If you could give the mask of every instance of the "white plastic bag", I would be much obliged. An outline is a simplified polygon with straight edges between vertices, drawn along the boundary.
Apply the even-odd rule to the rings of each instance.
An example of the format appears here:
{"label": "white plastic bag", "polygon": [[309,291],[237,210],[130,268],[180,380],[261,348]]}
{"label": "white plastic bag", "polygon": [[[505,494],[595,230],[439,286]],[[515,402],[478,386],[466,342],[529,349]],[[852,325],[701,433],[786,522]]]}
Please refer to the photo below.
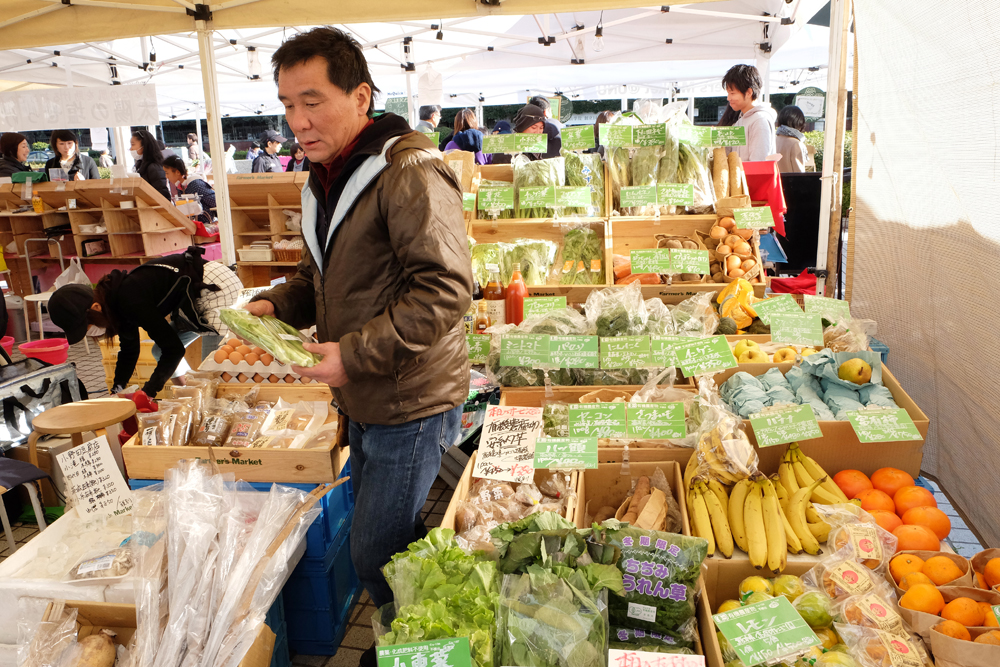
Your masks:
{"label": "white plastic bag", "polygon": [[54,288],[57,289],[70,284],[77,284],[90,286],[92,284],[85,272],[79,258],[72,258],[68,268],[61,273],[54,281]]}

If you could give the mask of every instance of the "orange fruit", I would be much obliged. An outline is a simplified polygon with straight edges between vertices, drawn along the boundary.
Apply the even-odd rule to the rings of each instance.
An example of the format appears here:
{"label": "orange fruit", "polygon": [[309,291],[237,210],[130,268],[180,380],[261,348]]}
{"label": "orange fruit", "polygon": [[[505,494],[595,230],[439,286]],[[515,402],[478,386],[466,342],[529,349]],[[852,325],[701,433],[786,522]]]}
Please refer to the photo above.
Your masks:
{"label": "orange fruit", "polygon": [[992,609],[992,605],[987,602],[980,602],[978,604],[982,610],[984,615],[984,619],[983,626],[990,627],[1000,627],[1000,623],[997,618]]}
{"label": "orange fruit", "polygon": [[890,512],[895,512],[895,505],[891,497],[881,491],[874,489],[869,489],[862,492],[855,497],[861,501],[861,508],[867,511],[878,510],[882,510]]}
{"label": "orange fruit", "polygon": [[971,641],[971,636],[966,627],[959,623],[951,620],[944,620],[935,625],[933,629],[942,634],[953,638],[967,641]]}
{"label": "orange fruit", "polygon": [[947,603],[941,611],[941,618],[948,620],[952,620],[960,623],[966,627],[977,627],[982,626],[984,619],[983,610],[976,601],[966,597],[959,597]]}
{"label": "orange fruit", "polygon": [[853,498],[862,492],[873,488],[871,481],[862,471],[850,470],[843,470],[834,475],[833,480],[845,495],[849,498]]}
{"label": "orange fruit", "polygon": [[951,522],[947,515],[942,511],[935,507],[929,507],[922,506],[909,509],[902,515],[902,523],[909,525],[922,525],[932,530],[937,536],[941,540],[945,539],[950,532],[951,528]]}
{"label": "orange fruit", "polygon": [[902,487],[916,484],[914,478],[904,471],[894,468],[883,468],[876,471],[871,477],[871,481],[874,488],[884,492],[891,497]]}
{"label": "orange fruit", "polygon": [[942,586],[963,576],[964,573],[960,567],[951,560],[945,556],[937,556],[927,559],[920,571],[929,577],[937,586]]}
{"label": "orange fruit", "polygon": [[996,645],[1000,645],[1000,631],[993,630],[985,633],[977,637],[974,641],[974,643]]}
{"label": "orange fruit", "polygon": [[898,540],[897,551],[921,550],[932,551],[940,551],[940,541],[934,533],[928,528],[924,526],[914,525],[902,525],[895,529],[892,533]]}
{"label": "orange fruit", "polygon": [[1000,558],[994,558],[987,562],[983,575],[987,588],[992,588],[1000,583]]}
{"label": "orange fruit", "polygon": [[916,507],[937,507],[937,503],[930,491],[921,487],[912,485],[903,487],[897,491],[893,498],[897,515],[901,516],[910,509]]}
{"label": "orange fruit", "polygon": [[901,554],[892,558],[889,565],[890,573],[898,585],[907,574],[920,573],[924,565],[924,560],[915,555],[909,554]]}
{"label": "orange fruit", "polygon": [[904,591],[906,591],[914,585],[921,584],[934,585],[934,582],[926,575],[921,572],[913,572],[904,576],[898,583],[899,588]]}
{"label": "orange fruit", "polygon": [[979,588],[986,589],[990,588],[986,584],[983,574],[978,572],[975,572],[976,581]]}
{"label": "orange fruit", "polygon": [[893,511],[877,510],[870,510],[869,512],[875,520],[878,525],[886,531],[891,532],[904,523]]}
{"label": "orange fruit", "polygon": [[899,606],[908,609],[936,615],[940,614],[945,605],[943,597],[939,590],[933,586],[925,584],[918,584],[911,587],[898,601]]}

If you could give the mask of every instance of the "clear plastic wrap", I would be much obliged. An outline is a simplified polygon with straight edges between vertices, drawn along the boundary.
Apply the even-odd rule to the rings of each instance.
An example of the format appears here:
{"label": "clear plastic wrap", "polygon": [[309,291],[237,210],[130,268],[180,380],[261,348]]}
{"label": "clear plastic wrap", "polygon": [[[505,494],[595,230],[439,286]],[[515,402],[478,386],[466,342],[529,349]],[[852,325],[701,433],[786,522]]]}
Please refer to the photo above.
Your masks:
{"label": "clear plastic wrap", "polygon": [[620,626],[611,621],[609,649],[615,649],[633,651],[639,650],[645,652],[679,654],[694,654],[698,632],[697,620],[693,617],[674,630],[648,631],[644,629],[634,627],[631,623]]}
{"label": "clear plastic wrap", "polygon": [[62,654],[76,642],[78,609],[65,607],[62,601],[54,601],[48,618],[37,624],[19,618],[18,635],[24,640],[19,642],[17,657],[18,664],[27,667],[60,667]]}
{"label": "clear plastic wrap", "polygon": [[513,168],[513,180],[515,188],[515,218],[545,218],[552,217],[555,212],[553,208],[537,207],[522,207],[520,199],[520,189],[527,187],[557,187],[565,185],[565,158],[559,157],[532,161],[526,156],[522,154],[513,156],[511,163]]}
{"label": "clear plastic wrap", "polygon": [[325,423],[329,413],[329,406],[327,402],[321,401],[303,401],[293,404],[287,402],[280,398],[264,420],[260,430],[261,435],[271,436],[295,437],[307,432],[316,432]]}
{"label": "clear plastic wrap", "polygon": [[136,603],[136,649],[133,653],[133,663],[138,667],[153,667],[159,640],[169,617],[169,597],[167,591],[167,574],[166,559],[167,495],[163,489],[164,485],[160,483],[133,491],[133,507],[132,518],[133,536],[131,542],[135,563],[133,585]]}
{"label": "clear plastic wrap", "polygon": [[831,548],[838,551],[846,547],[852,548],[856,559],[883,578],[889,562],[896,551],[898,540],[893,534],[881,528],[870,514],[851,502],[833,505],[812,504],[820,517],[833,527],[828,538],[828,543]]}
{"label": "clear plastic wrap", "polygon": [[303,338],[300,332],[289,325],[271,316],[257,317],[242,309],[220,308],[219,313],[222,322],[237,335],[263,349],[281,363],[292,364],[302,367],[311,367],[322,361],[320,356],[303,350]]}
{"label": "clear plastic wrap", "polygon": [[712,304],[714,293],[706,292],[690,297],[679,304],[671,311],[676,327],[676,334],[682,336],[705,337],[713,335],[718,327],[720,319]]}
{"label": "clear plastic wrap", "polygon": [[204,411],[206,402],[204,398],[204,392],[200,386],[173,386],[170,388],[172,397],[175,399],[191,398],[192,415],[190,432],[188,440],[194,435],[200,425],[204,415]]}
{"label": "clear plastic wrap", "polygon": [[646,326],[647,333],[651,335],[675,335],[677,332],[677,327],[672,313],[669,307],[657,298],[652,298],[645,301],[645,305],[648,312],[648,316]]}
{"label": "clear plastic wrap", "polygon": [[835,620],[839,623],[882,631],[899,637],[908,638],[910,634],[910,628],[900,614],[895,594],[890,587],[884,585],[869,593],[847,597],[837,602],[834,607]]}
{"label": "clear plastic wrap", "polygon": [[496,243],[476,243],[471,250],[471,260],[473,274],[482,287],[488,284],[489,276],[488,265],[495,264],[500,268],[500,275],[501,283],[505,286],[509,283],[511,276],[509,269],[504,273],[507,266],[504,261],[504,257],[511,247],[509,243],[498,242]]}
{"label": "clear plastic wrap", "polygon": [[623,287],[615,287],[591,292],[585,303],[585,312],[589,327],[602,337],[641,335],[645,333],[649,314],[642,296],[641,288],[636,282]]}
{"label": "clear plastic wrap", "polygon": [[267,412],[259,410],[255,407],[238,414],[231,427],[225,445],[227,447],[250,447],[256,439],[267,416]]}
{"label": "clear plastic wrap", "polygon": [[837,623],[834,628],[847,647],[847,652],[860,667],[933,667],[934,664],[922,642],[913,638],[905,638],[868,628]]}
{"label": "clear plastic wrap", "polygon": [[559,401],[546,401],[543,407],[543,432],[546,437],[568,437],[569,433],[569,404]]}
{"label": "clear plastic wrap", "polygon": [[869,350],[869,336],[874,336],[876,328],[875,322],[871,320],[861,320],[852,319],[833,323],[827,321],[823,323],[829,325],[824,327],[824,346],[835,352],[860,352]]}
{"label": "clear plastic wrap", "polygon": [[679,143],[677,182],[693,185],[694,201],[688,208],[692,212],[697,214],[712,213],[715,209],[715,195],[709,163],[711,148],[694,147],[686,143]]}
{"label": "clear plastic wrap", "polygon": [[565,159],[565,169],[566,185],[573,187],[588,187],[591,192],[591,207],[587,209],[569,209],[563,211],[564,216],[576,214],[590,217],[601,217],[605,215],[604,164],[599,153],[577,153],[563,149],[562,155]]}
{"label": "clear plastic wrap", "polygon": [[893,592],[883,577],[884,573],[876,573],[863,565],[856,559],[853,547],[848,545],[821,560],[818,564],[802,576],[803,583],[808,587],[824,591],[836,603],[852,596],[865,595],[886,589],[889,593]]}
{"label": "clear plastic wrap", "polygon": [[202,421],[196,432],[190,440],[190,444],[194,446],[218,446],[224,443],[231,427],[236,418],[236,411],[231,402],[223,399],[213,399],[210,405],[205,409]]}
{"label": "clear plastic wrap", "polygon": [[535,286],[546,284],[558,250],[557,244],[552,241],[522,238],[511,241],[502,257],[501,271],[508,277],[504,284],[508,284],[513,271],[514,264],[520,264],[521,274],[526,285]]}
{"label": "clear plastic wrap", "polygon": [[563,239],[560,265],[556,267],[558,283],[564,285],[596,285],[605,284],[605,274],[603,261],[604,253],[604,243],[602,238],[590,224],[580,224],[566,227]]}
{"label": "clear plastic wrap", "polygon": [[104,549],[92,552],[79,561],[69,572],[67,576],[67,581],[85,581],[112,578],[121,578],[126,576],[132,571],[134,564],[131,548],[127,546],[111,549]]}
{"label": "clear plastic wrap", "polygon": [[157,412],[143,413],[136,413],[135,417],[138,425],[137,444],[145,446],[166,446],[171,444],[171,420],[172,408],[168,406],[161,406]]}
{"label": "clear plastic wrap", "polygon": [[194,407],[195,399],[190,397],[185,398],[165,399],[158,401],[161,410],[166,407],[171,409],[168,443],[171,446],[186,446],[192,432],[192,424],[194,417]]}
{"label": "clear plastic wrap", "polygon": [[697,434],[696,456],[691,457],[685,475],[686,482],[696,476],[716,479],[725,485],[732,484],[757,472],[758,457],[744,430],[743,420],[728,410],[722,402],[711,377],[701,378],[699,385],[699,409],[701,421]]}

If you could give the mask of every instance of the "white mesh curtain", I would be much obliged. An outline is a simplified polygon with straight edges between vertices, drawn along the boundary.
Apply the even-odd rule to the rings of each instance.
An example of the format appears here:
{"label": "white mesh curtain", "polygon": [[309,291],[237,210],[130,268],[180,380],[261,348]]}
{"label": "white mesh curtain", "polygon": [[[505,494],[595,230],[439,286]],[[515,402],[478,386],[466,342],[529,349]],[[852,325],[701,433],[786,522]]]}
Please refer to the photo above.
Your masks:
{"label": "white mesh curtain", "polygon": [[878,320],[880,338],[890,346],[889,366],[931,420],[922,469],[937,476],[991,545],[1000,544],[1000,321],[997,305],[1000,285],[1000,131],[1000,0],[855,0],[858,50],[858,111],[854,123],[858,139],[852,179],[856,197],[852,308],[857,314]]}

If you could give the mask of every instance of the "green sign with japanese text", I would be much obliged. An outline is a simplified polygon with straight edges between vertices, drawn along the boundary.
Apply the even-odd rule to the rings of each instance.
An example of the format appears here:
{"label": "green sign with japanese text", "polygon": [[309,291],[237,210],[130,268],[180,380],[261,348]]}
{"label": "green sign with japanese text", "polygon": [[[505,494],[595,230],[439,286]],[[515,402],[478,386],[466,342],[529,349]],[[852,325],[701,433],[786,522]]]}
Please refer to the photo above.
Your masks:
{"label": "green sign with japanese text", "polygon": [[514,206],[514,187],[498,187],[496,188],[483,188],[478,191],[478,209],[481,211],[492,211],[513,210]]}
{"label": "green sign with japanese text", "polygon": [[693,339],[689,342],[678,343],[673,347],[684,377],[720,371],[737,366],[737,362],[728,343],[726,336],[721,335]]}
{"label": "green sign with japanese text", "polygon": [[778,294],[767,299],[754,302],[752,307],[764,324],[771,324],[771,315],[788,313],[797,314],[801,314],[802,310],[794,298],[789,294]]}
{"label": "green sign with japanese text", "polygon": [[568,405],[569,415],[569,436],[584,436],[600,438],[621,438],[626,437],[627,425],[626,403],[586,403]]}
{"label": "green sign with japanese text", "polygon": [[664,248],[651,249],[633,250],[630,252],[631,270],[632,274],[653,273],[671,273],[672,267],[670,249]]}
{"label": "green sign with japanese text", "polygon": [[559,438],[538,438],[535,443],[534,458],[534,469],[557,469],[561,470],[582,469],[596,469],[598,465],[598,437],[561,437]]}
{"label": "green sign with japanese text", "polygon": [[599,368],[599,338],[595,336],[550,336],[550,364],[558,368],[574,368],[595,369]]}
{"label": "green sign with japanese text", "polygon": [[712,130],[712,142],[713,146],[743,146],[747,145],[746,132],[746,128],[741,126],[731,126],[727,127],[714,127]]}
{"label": "green sign with japanese text", "polygon": [[820,347],[824,345],[822,318],[818,314],[795,313],[775,313],[770,316],[771,338],[773,342],[797,345]]}
{"label": "green sign with japanese text", "polygon": [[746,665],[768,664],[799,653],[810,647],[819,645],[820,641],[786,597],[781,595],[771,599],[751,604],[713,616],[716,625],[734,649],[739,659]]}
{"label": "green sign with japanese text", "polygon": [[478,364],[485,363],[490,350],[491,335],[477,334],[466,334],[467,343],[469,348],[469,358],[471,363]]}
{"label": "green sign with japanese text", "polygon": [[606,369],[628,369],[649,367],[653,364],[650,351],[650,336],[621,336],[619,337],[600,337],[600,367]]}
{"label": "green sign with japanese text", "polygon": [[734,216],[737,228],[744,229],[765,229],[773,226],[774,222],[772,212],[770,206],[761,206],[752,208],[734,209]]}
{"label": "green sign with japanese text", "polygon": [[687,436],[684,409],[684,404],[680,402],[670,402],[666,403],[649,403],[627,404],[627,437],[646,439],[681,439]]}
{"label": "green sign with japanese text", "polygon": [[468,637],[459,637],[418,643],[382,646],[376,647],[377,667],[471,667],[470,645]]}
{"label": "green sign with japanese text", "polygon": [[592,125],[584,125],[586,126],[566,127],[561,130],[562,147],[566,150],[585,150],[595,147],[595,139]]}
{"label": "green sign with japanese text", "polygon": [[794,406],[784,407],[761,413],[751,415],[750,420],[759,447],[764,447],[819,438],[822,434],[811,406],[805,404]]}
{"label": "green sign with japanese text", "polygon": [[524,299],[524,319],[540,316],[556,310],[566,309],[567,305],[566,297],[562,296],[554,297],[529,297]]}
{"label": "green sign with japanese text", "polygon": [[875,409],[851,411],[845,413],[861,443],[892,442],[922,440],[922,436],[904,408],[896,409]]}
{"label": "green sign with japanese text", "polygon": [[550,364],[550,336],[541,334],[508,334],[501,337],[500,366],[527,367],[541,366]]}

